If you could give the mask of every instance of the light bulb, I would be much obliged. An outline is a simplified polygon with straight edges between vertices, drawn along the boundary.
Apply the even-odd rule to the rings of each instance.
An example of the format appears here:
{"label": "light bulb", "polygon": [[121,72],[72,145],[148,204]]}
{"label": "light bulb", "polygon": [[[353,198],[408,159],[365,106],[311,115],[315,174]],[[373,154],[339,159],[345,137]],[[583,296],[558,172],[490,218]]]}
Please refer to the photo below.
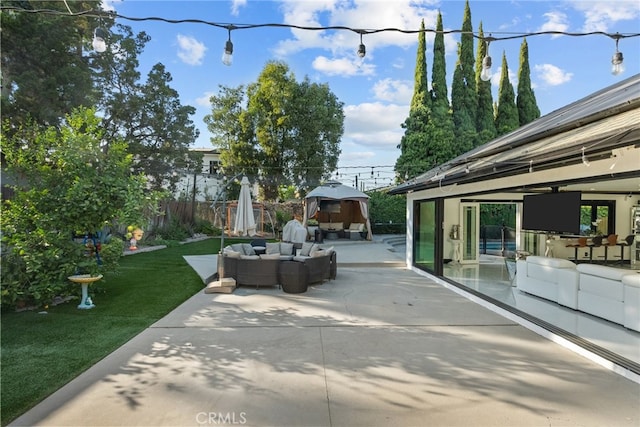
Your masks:
{"label": "light bulb", "polygon": [[485,81],[489,81],[491,78],[491,69],[492,61],[490,56],[485,56],[483,59],[482,66],[482,70],[480,76],[481,80]]}
{"label": "light bulb", "polygon": [[106,32],[102,29],[98,27],[94,31],[94,35],[92,43],[92,46],[95,51],[99,53],[102,53],[106,51],[107,47],[105,40],[106,36]]}
{"label": "light bulb", "polygon": [[358,57],[363,58],[365,57],[366,53],[366,48],[364,44],[360,44],[357,53]]}
{"label": "light bulb", "polygon": [[233,60],[233,46],[232,41],[228,40],[225,45],[224,52],[223,50],[222,60],[223,64],[229,66],[232,64]]}
{"label": "light bulb", "polygon": [[613,75],[618,75],[624,72],[625,70],[624,64],[623,61],[623,55],[620,51],[616,51],[613,56],[611,61],[612,65],[612,67],[611,71]]}

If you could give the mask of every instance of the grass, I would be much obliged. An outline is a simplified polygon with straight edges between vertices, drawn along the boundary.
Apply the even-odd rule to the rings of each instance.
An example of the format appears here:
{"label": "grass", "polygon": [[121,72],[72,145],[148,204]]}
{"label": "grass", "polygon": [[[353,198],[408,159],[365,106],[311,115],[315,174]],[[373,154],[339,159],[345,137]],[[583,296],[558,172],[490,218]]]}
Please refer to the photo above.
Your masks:
{"label": "grass", "polygon": [[2,313],[1,359],[2,373],[0,380],[1,392],[1,415],[0,422],[3,427],[28,410],[175,308],[196,293],[204,288],[203,282],[193,269],[183,260],[183,255],[201,255],[218,253],[220,239],[209,239],[151,252],[145,252],[121,258],[119,273],[107,275],[103,280],[92,286],[91,295],[96,307],[90,310],[77,310],[78,299],[48,309],[46,315],[33,311]]}

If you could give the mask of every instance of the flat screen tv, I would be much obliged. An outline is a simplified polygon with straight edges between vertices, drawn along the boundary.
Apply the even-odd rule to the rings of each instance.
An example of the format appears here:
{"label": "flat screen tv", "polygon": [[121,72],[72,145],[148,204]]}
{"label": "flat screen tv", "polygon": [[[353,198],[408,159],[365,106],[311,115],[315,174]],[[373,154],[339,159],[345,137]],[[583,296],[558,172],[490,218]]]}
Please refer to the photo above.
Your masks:
{"label": "flat screen tv", "polygon": [[320,211],[330,213],[340,213],[341,204],[339,200],[321,200],[320,203]]}
{"label": "flat screen tv", "polygon": [[556,192],[524,196],[523,201],[523,207],[522,228],[526,230],[579,235],[580,231],[581,192],[577,191],[568,191],[566,192]]}

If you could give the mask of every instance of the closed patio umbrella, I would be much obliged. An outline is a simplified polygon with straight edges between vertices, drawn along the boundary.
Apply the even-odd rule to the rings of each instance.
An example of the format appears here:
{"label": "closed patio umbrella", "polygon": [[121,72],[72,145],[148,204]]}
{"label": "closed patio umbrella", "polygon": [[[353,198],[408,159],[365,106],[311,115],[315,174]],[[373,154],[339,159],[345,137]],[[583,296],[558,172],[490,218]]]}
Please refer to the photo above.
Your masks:
{"label": "closed patio umbrella", "polygon": [[247,177],[244,176],[241,181],[241,187],[236,214],[234,230],[234,234],[241,236],[254,236],[256,233],[256,224],[254,216],[251,196],[250,191],[250,183]]}

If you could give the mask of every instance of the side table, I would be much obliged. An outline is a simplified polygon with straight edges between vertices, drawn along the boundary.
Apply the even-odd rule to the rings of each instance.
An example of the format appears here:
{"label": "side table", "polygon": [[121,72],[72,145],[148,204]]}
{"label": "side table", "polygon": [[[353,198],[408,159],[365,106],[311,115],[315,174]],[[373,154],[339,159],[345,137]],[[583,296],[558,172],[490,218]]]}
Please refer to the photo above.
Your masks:
{"label": "side table", "polygon": [[308,287],[308,272],[304,263],[295,261],[281,261],[279,269],[279,278],[280,284],[284,292],[289,293],[303,293],[307,291]]}

